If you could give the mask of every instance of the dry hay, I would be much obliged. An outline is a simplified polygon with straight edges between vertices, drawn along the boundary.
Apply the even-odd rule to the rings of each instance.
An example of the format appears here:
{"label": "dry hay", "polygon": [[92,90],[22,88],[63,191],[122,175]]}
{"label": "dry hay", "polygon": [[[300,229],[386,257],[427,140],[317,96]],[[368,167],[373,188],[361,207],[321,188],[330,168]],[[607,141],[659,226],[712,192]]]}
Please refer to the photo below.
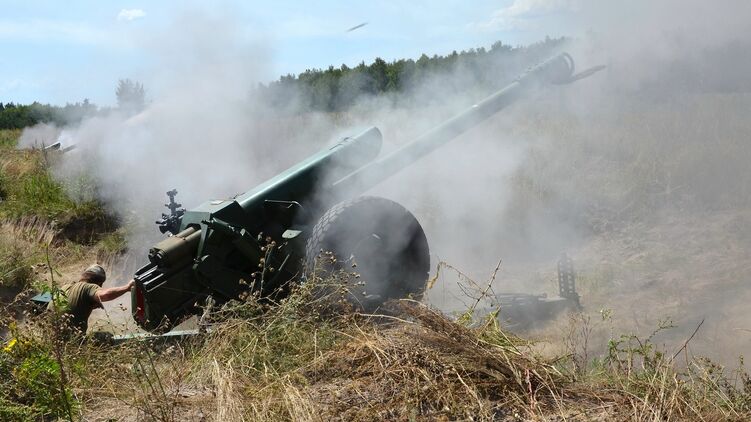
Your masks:
{"label": "dry hay", "polygon": [[552,366],[535,357],[521,341],[489,327],[469,328],[449,320],[443,315],[415,302],[401,301],[401,311],[414,322],[398,322],[387,328],[367,325],[361,328],[340,348],[330,351],[304,373],[312,384],[308,394],[324,411],[323,419],[366,420],[402,419],[406,417],[462,419],[498,419],[541,410],[554,404],[559,386],[564,384],[565,377]]}

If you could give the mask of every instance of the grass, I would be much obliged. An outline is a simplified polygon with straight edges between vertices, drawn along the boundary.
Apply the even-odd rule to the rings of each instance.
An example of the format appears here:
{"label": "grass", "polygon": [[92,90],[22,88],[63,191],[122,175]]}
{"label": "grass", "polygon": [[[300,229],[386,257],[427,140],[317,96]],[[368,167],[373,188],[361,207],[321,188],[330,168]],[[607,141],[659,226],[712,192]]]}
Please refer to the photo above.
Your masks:
{"label": "grass", "polygon": [[7,223],[0,234],[0,286],[10,288],[13,292],[25,290],[36,280],[31,266],[42,261],[44,245],[51,242],[58,247],[51,249],[51,254],[68,256],[68,261],[80,257],[82,252],[76,244],[92,244],[104,238],[101,243],[103,249],[109,251],[122,250],[123,235],[110,234],[116,227],[116,223],[96,201],[75,201],[70,197],[71,191],[54,179],[50,171],[52,158],[37,150],[18,150],[16,146],[21,130],[0,130],[0,224]]}
{"label": "grass", "polygon": [[[61,344],[62,359],[55,359],[49,319],[14,331],[16,343],[0,352],[0,414],[19,421],[26,417],[66,418],[69,406],[75,420],[82,417],[145,419],[161,421],[194,420],[367,420],[589,420],[593,418],[627,420],[745,420],[751,416],[751,383],[745,370],[728,371],[705,359],[688,357],[687,365],[680,367],[672,355],[660,350],[651,340],[622,335],[611,340],[607,355],[593,357],[580,371],[574,368],[572,356],[545,358],[535,353],[533,345],[505,332],[493,318],[471,327],[451,320],[439,313],[413,301],[399,302],[399,316],[379,317],[342,312],[323,318],[309,307],[310,294],[302,289],[277,306],[263,310],[263,305],[252,299],[225,311],[211,333],[195,338],[164,344],[133,342],[116,345],[69,341]],[[58,383],[63,371],[67,375],[64,389]]]}
{"label": "grass", "polygon": [[15,218],[31,215],[53,218],[69,213],[73,213],[90,208],[92,204],[78,204],[70,199],[60,183],[54,181],[49,171],[49,160],[41,150],[17,150],[15,147],[21,132],[17,130],[0,130],[0,171],[0,191],[4,200],[0,205],[0,215]]}
{"label": "grass", "polygon": [[68,198],[60,184],[52,180],[51,176],[45,171],[40,169],[40,171],[36,171],[26,175],[23,179],[19,180],[16,189],[10,190],[8,205],[6,205],[6,211],[16,217],[27,215],[40,215],[52,218],[63,214],[67,212],[74,212],[77,206]]}
{"label": "grass", "polygon": [[0,205],[0,214],[8,218],[21,218],[27,216],[38,216],[51,219],[63,216],[89,212],[96,207],[94,203],[87,203],[79,204],[71,200],[61,184],[53,179],[40,151],[32,151],[0,150],[0,164],[3,168],[3,176],[0,180],[0,188],[3,192],[4,200]]}
{"label": "grass", "polygon": [[0,149],[7,149],[14,148],[16,145],[21,133],[21,129],[0,129]]}
{"label": "grass", "polygon": [[94,243],[117,227],[117,222],[104,209],[93,193],[95,186],[88,180],[77,180],[66,187],[54,178],[51,172],[51,163],[55,158],[40,150],[19,150],[14,148],[21,131],[0,131],[0,219],[14,221],[23,221],[32,218],[40,219],[44,222],[55,222],[58,238],[71,240],[80,243]]}
{"label": "grass", "polygon": [[31,285],[34,278],[34,272],[31,266],[34,262],[35,256],[38,257],[34,250],[21,242],[0,238],[0,287],[5,287],[20,291]]}
{"label": "grass", "polygon": [[119,229],[103,236],[99,241],[97,245],[97,255],[107,256],[118,255],[127,251],[128,245],[125,230]]}

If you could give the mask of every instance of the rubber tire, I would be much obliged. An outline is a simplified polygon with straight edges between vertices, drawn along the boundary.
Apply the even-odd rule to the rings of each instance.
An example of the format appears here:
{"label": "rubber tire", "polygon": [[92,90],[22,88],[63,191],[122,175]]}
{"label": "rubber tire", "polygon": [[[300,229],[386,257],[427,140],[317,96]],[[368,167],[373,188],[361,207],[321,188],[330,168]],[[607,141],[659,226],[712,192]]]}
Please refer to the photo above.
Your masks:
{"label": "rubber tire", "polygon": [[[367,311],[373,311],[389,300],[410,297],[419,299],[424,292],[430,266],[428,242],[423,229],[413,214],[396,202],[380,197],[364,196],[337,204],[326,212],[315,225],[306,245],[306,273],[310,274],[315,268],[316,276],[342,270],[351,274],[357,273],[361,276],[347,288],[349,302]],[[337,259],[333,265],[330,258],[321,255],[330,251]],[[358,266],[352,268],[352,257]]]}

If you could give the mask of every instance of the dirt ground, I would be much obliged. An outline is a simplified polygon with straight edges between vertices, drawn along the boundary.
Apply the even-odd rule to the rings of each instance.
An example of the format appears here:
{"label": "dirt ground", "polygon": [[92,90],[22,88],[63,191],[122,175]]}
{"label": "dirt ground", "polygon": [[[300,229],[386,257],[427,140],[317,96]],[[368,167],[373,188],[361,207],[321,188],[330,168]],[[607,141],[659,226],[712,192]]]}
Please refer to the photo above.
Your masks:
{"label": "dirt ground", "polygon": [[[570,316],[562,315],[555,321],[537,326],[525,334],[545,343],[551,351],[564,352],[562,339],[571,335],[572,330],[587,325],[590,356],[605,352],[608,339],[633,334],[645,340],[661,326],[669,326],[654,335],[652,341],[667,352],[677,351],[698,327],[687,348],[690,355],[705,356],[731,367],[737,365],[739,356],[747,355],[751,350],[751,313],[748,306],[751,296],[748,286],[751,281],[751,210],[721,211],[692,214],[666,211],[652,217],[650,221],[633,223],[593,237],[569,253],[573,258],[578,274],[578,289],[584,310],[573,322]],[[552,286],[555,280],[554,261],[543,265],[552,270],[539,274],[535,268],[528,268],[530,276],[517,278],[514,284]],[[514,268],[516,274],[522,274],[524,269]]]}

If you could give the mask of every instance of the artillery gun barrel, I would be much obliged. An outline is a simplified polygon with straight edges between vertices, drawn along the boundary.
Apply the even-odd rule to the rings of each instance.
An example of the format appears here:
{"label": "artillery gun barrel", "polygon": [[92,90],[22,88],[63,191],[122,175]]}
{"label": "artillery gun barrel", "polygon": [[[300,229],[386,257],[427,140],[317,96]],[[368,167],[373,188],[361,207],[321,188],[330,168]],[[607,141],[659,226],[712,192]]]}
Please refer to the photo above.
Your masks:
{"label": "artillery gun barrel", "polygon": [[299,199],[308,196],[313,192],[326,187],[324,183],[327,179],[333,182],[372,161],[379,155],[382,143],[382,134],[376,127],[371,127],[357,136],[345,138],[333,146],[314,155],[265,182],[237,198],[239,205],[248,212],[252,212],[266,200],[287,200],[291,198]]}
{"label": "artillery gun barrel", "polygon": [[563,53],[529,69],[507,86],[444,123],[376,161],[350,174],[334,183],[335,190],[347,194],[353,192],[367,190],[387,179],[421,158],[442,146],[514,102],[529,90],[547,83],[567,83],[573,80],[574,64],[573,60],[567,53]]}

